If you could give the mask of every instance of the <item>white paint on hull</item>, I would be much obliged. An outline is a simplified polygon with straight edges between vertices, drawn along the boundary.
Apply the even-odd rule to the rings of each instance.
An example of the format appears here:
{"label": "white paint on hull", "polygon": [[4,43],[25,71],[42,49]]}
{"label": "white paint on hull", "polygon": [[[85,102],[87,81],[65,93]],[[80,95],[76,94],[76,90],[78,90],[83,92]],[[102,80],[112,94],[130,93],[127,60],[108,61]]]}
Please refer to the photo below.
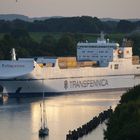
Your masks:
{"label": "white paint on hull", "polygon": [[91,91],[115,89],[121,89],[133,87],[135,85],[140,83],[140,78],[137,77],[137,78],[133,75],[127,75],[123,76],[116,76],[100,77],[96,77],[78,78],[74,78],[56,79],[36,80],[20,80],[22,81],[14,80],[1,81],[1,85],[6,88],[5,92],[10,93],[15,93],[18,88],[21,87],[21,89],[20,93],[36,93],[43,92],[53,93],[51,92],[57,93],[81,91]]}

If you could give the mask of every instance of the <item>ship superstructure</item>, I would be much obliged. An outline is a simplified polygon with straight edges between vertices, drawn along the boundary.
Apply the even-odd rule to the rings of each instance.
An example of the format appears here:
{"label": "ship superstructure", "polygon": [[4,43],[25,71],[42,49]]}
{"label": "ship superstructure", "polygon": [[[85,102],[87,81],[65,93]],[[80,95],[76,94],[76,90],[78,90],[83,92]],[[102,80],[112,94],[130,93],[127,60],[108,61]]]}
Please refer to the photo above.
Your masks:
{"label": "ship superstructure", "polygon": [[130,88],[140,83],[140,71],[139,56],[132,56],[132,45],[130,41],[124,40],[121,48],[118,43],[113,43],[108,40],[110,39],[105,39],[103,34],[101,34],[101,37],[94,43],[86,41],[87,42],[79,42],[77,45],[77,57],[62,57],[54,58],[42,57],[34,59],[28,59],[24,58],[16,60],[14,55],[13,60],[0,60],[0,85],[3,93],[8,93],[12,97],[24,97],[41,96],[42,92],[53,95],[53,94],[78,92],[86,91],[113,90],[119,89],[121,90]]}

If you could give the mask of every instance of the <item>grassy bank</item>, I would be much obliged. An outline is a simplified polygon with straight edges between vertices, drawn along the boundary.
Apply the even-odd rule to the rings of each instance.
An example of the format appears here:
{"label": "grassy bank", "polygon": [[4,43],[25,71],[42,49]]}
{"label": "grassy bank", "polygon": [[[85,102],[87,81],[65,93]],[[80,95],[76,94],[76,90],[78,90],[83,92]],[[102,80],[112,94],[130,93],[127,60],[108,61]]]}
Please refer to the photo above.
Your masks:
{"label": "grassy bank", "polygon": [[[52,33],[38,32],[30,32],[30,35],[35,41],[40,42],[42,41],[40,40],[44,37],[42,36],[48,35],[52,35],[56,40],[60,39],[63,34],[66,34],[64,33]],[[99,34],[95,34],[85,33],[79,33],[77,34],[82,35],[85,40],[92,41],[96,41],[97,37],[99,37]],[[107,37],[110,38],[111,41],[119,41],[120,42],[125,35],[126,34],[108,34]],[[72,34],[74,33],[69,33]]]}
{"label": "grassy bank", "polygon": [[[60,39],[63,34],[66,34],[64,33],[54,33],[40,32],[29,32],[29,34],[33,40],[40,43],[43,37],[47,35],[49,35],[53,36],[56,40]],[[118,34],[108,34],[105,36],[111,40],[111,41],[115,41],[119,42],[123,40],[121,39],[126,35],[122,33]],[[97,37],[99,37],[99,34],[84,33],[77,33],[81,35],[82,35],[85,40],[92,41],[96,41]],[[7,33],[0,33],[0,39],[4,37],[3,36]]]}

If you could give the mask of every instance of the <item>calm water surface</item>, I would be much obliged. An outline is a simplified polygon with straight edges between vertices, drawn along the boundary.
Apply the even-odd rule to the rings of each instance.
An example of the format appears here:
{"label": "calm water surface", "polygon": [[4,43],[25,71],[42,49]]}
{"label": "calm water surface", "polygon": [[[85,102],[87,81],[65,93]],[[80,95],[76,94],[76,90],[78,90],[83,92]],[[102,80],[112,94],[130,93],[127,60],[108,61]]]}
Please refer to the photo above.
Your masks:
{"label": "calm water surface", "polygon": [[[66,135],[70,129],[71,130],[72,130],[80,126],[81,126],[90,120],[96,115],[97,115],[104,110],[108,109],[110,105],[114,109],[117,104],[118,103],[123,92],[106,92],[102,93],[92,93],[64,95],[52,97],[49,97],[45,98],[46,109],[47,121],[49,129],[49,136],[48,136],[43,140],[64,140],[66,139]],[[12,99],[9,100],[8,103],[2,104],[1,102],[0,107],[0,140],[40,140],[38,136],[38,131],[40,127],[40,105],[41,99],[36,98],[38,99],[23,99],[19,101]],[[105,128],[105,124],[102,124],[94,131],[88,135],[78,140],[103,140],[103,129]]]}

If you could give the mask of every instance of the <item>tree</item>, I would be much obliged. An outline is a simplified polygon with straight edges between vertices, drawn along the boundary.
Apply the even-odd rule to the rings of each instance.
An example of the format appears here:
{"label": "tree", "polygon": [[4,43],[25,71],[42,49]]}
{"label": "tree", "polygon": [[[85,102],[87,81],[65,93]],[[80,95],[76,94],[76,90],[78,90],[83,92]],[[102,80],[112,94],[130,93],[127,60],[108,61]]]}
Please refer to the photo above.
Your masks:
{"label": "tree", "polygon": [[140,57],[140,33],[133,33],[129,35],[128,38],[128,39],[133,41],[134,45],[133,43],[133,51],[134,55],[139,55]]}
{"label": "tree", "polygon": [[11,59],[11,57],[10,53],[12,48],[16,48],[18,46],[18,42],[10,35],[9,34],[5,34],[2,39],[0,45],[1,43],[0,48],[1,46],[1,51],[2,51],[4,56],[3,59]]}
{"label": "tree", "polygon": [[15,38],[16,39],[26,38],[30,38],[28,31],[22,28],[18,29],[15,29],[11,31],[11,36]]}
{"label": "tree", "polygon": [[118,31],[116,32],[120,32],[127,33],[133,31],[136,27],[135,28],[134,23],[131,22],[126,20],[120,20],[120,21],[117,26],[116,30]]}
{"label": "tree", "polygon": [[76,54],[76,42],[75,41],[70,35],[66,34],[62,36],[59,40],[57,44],[56,53],[57,56],[75,56]]}
{"label": "tree", "polygon": [[139,92],[140,90],[140,86],[136,86],[125,93],[121,98],[120,103],[116,108],[112,115],[107,124],[107,129],[104,134],[105,134],[105,140],[139,140],[140,138],[140,102],[140,96]]}
{"label": "tree", "polygon": [[43,37],[40,45],[41,45],[40,53],[45,56],[54,56],[55,54],[56,45],[56,41],[54,37],[51,35],[47,35]]}

